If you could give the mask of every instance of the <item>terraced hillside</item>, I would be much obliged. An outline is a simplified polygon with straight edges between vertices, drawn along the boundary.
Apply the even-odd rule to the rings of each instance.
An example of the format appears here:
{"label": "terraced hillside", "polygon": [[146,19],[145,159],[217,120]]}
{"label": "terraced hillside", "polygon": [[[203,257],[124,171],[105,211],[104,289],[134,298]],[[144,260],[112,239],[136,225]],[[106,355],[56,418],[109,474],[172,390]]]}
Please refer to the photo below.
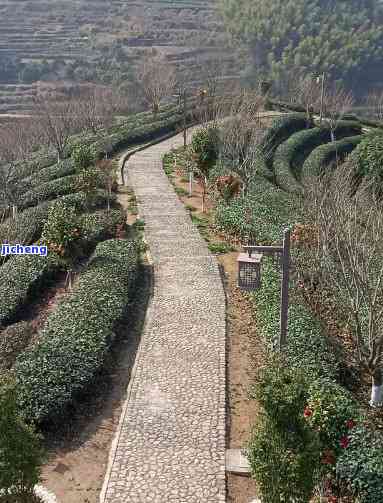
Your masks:
{"label": "terraced hillside", "polygon": [[36,91],[36,82],[40,80],[86,80],[109,83],[115,79],[117,73],[128,79],[135,62],[149,46],[162,50],[178,66],[188,65],[197,82],[200,66],[195,58],[210,58],[218,53],[227,56],[228,52],[224,50],[224,31],[215,11],[215,0],[157,0],[107,0],[0,0],[0,108],[0,113],[20,111],[24,112],[30,110],[30,98]]}

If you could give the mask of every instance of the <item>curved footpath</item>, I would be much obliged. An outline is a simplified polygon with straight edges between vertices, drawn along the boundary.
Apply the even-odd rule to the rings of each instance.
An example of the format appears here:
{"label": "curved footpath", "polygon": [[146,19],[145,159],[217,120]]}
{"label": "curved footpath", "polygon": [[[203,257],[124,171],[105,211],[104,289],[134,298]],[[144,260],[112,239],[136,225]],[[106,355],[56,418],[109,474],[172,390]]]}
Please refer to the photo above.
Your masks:
{"label": "curved footpath", "polygon": [[162,156],[172,148],[183,145],[182,134],[135,154],[131,157],[125,170],[128,182],[137,197],[139,216],[145,220],[145,238],[149,247],[154,273],[154,289],[118,430],[111,449],[109,465],[100,499],[100,503],[225,503],[225,342],[226,332],[225,295],[216,259],[212,256],[162,169]]}

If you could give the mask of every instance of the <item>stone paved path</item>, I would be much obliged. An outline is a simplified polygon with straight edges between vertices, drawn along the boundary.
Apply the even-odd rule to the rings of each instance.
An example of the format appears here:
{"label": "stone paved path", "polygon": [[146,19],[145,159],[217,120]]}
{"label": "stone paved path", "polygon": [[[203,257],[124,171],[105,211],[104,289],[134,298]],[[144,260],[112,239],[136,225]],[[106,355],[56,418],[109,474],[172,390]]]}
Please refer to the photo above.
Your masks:
{"label": "stone paved path", "polygon": [[104,503],[225,503],[225,334],[226,336],[225,297],[216,259],[211,254],[162,170],[162,155],[174,146],[182,145],[182,134],[135,155],[128,161],[128,184],[134,189],[138,202],[139,216],[146,221],[145,234],[154,268],[154,291],[118,431],[111,453],[109,466],[100,500]]}

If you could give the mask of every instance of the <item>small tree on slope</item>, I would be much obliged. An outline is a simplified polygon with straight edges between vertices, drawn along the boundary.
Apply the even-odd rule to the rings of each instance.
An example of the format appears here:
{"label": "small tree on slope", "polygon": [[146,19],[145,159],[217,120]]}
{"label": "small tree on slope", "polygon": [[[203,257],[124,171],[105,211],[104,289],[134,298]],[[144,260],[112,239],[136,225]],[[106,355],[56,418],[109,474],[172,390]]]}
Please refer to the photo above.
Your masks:
{"label": "small tree on slope", "polygon": [[353,163],[347,162],[330,175],[314,182],[307,188],[305,214],[315,230],[315,238],[311,246],[305,247],[304,255],[297,261],[305,273],[311,269],[311,277],[319,275],[319,284],[335,298],[346,314],[355,344],[358,361],[364,370],[368,372],[372,380],[372,388],[370,406],[383,406],[383,375],[382,371],[383,357],[383,206],[381,201],[376,197],[372,182],[367,180],[356,186],[355,167]]}

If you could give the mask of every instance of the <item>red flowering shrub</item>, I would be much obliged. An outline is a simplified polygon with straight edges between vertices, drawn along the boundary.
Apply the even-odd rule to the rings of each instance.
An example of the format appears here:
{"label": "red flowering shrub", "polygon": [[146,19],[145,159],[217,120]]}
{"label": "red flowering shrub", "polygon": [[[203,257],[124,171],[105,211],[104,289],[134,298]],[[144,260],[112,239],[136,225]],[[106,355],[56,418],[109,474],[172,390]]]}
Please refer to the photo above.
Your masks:
{"label": "red flowering shrub", "polygon": [[344,449],[348,447],[350,442],[350,438],[346,436],[342,436],[340,439],[339,443],[341,447],[342,448]]}

